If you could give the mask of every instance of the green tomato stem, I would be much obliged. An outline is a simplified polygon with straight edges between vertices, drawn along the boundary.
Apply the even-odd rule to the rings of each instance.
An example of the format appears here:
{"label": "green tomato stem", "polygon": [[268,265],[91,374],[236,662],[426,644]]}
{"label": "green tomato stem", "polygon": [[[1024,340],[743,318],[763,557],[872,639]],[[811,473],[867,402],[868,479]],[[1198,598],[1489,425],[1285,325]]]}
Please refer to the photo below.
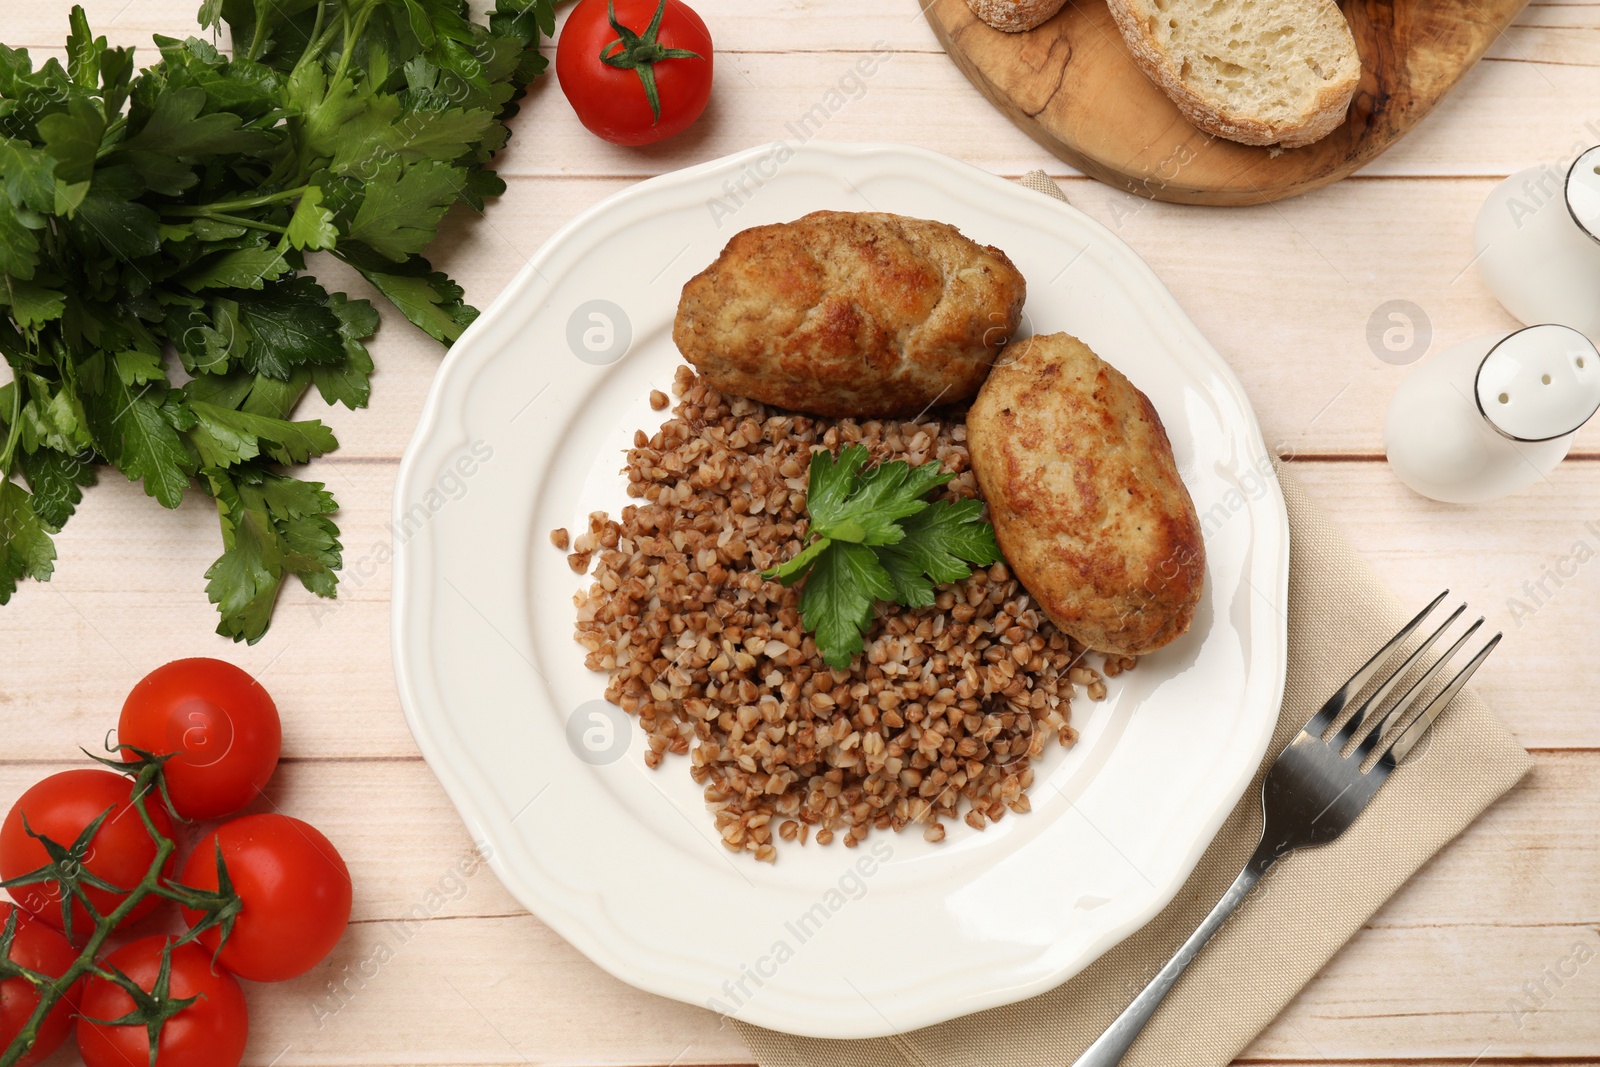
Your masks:
{"label": "green tomato stem", "polygon": [[[63,975],[39,989],[39,1002],[26,1024],[0,1056],[0,1067],[14,1067],[36,1042],[43,1023],[73,985],[85,977],[95,977],[115,981],[115,976],[97,964],[97,958],[108,937],[148,897],[155,895],[182,902],[180,894],[188,889],[163,880],[164,867],[176,850],[176,842],[159,832],[148,811],[146,799],[154,789],[159,794],[160,763],[142,766],[134,780],[132,802],[147,832],[156,846],[156,854],[142,879],[110,913],[96,917],[95,930],[83,946],[78,957]],[[74,902],[72,894],[63,894],[62,906],[69,909]],[[200,901],[201,907],[216,907],[215,902]]]}
{"label": "green tomato stem", "polygon": [[658,35],[667,0],[660,1],[650,24],[644,34],[640,35],[620,23],[616,17],[613,0],[608,0],[608,20],[619,37],[602,48],[599,58],[604,64],[614,68],[634,70],[640,80],[652,110],[653,124],[660,123],[661,107],[653,67],[655,63],[665,59],[688,58],[704,58],[697,53],[686,49],[668,48],[658,43]]}

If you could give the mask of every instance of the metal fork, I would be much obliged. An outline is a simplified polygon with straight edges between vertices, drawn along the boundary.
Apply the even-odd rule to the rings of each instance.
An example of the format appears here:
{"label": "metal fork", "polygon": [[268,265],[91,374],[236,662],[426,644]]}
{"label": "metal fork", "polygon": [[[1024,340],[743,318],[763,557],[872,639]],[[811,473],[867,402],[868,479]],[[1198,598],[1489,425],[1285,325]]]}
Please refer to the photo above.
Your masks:
{"label": "metal fork", "polygon": [[[1394,636],[1317,711],[1271,766],[1262,787],[1263,833],[1254,854],[1222,899],[1155,978],[1092,1045],[1075,1062],[1072,1067],[1116,1067],[1182,973],[1262,877],[1281,858],[1297,849],[1328,844],[1349,828],[1401,760],[1405,758],[1500,641],[1498,632],[1400,731],[1422,696],[1485,621],[1480,617],[1385,711],[1387,699],[1467,607],[1462,604],[1388,675],[1344,722],[1343,713],[1448,595],[1447,589]],[[1340,727],[1328,740],[1323,739],[1336,724]]]}

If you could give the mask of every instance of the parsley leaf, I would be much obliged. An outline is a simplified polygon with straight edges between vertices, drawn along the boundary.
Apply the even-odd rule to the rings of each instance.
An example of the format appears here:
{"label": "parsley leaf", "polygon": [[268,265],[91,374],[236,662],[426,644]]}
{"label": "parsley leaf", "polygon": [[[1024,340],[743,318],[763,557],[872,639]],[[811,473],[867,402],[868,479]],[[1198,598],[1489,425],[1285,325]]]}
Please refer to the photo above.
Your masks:
{"label": "parsley leaf", "polygon": [[147,353],[127,352],[117,354],[113,371],[106,374],[101,391],[86,398],[85,407],[95,431],[96,450],[105,453],[131,480],[142,481],[146,492],[168,508],[179,507],[194,463],[178,432],[186,417],[182,409],[169,396],[166,379],[148,376]]}
{"label": "parsley leaf", "polygon": [[460,196],[465,177],[464,170],[436,160],[426,160],[402,169],[398,160],[392,159],[379,165],[366,186],[366,190],[349,229],[349,237],[396,261],[404,261],[411,255],[422,251],[432,240],[445,212]]}
{"label": "parsley leaf", "polygon": [[128,263],[157,254],[161,247],[157,214],[147,206],[122,198],[118,193],[94,191],[85,196],[79,204],[71,228],[76,240],[83,245],[101,244],[118,259]]}
{"label": "parsley leaf", "polygon": [[815,632],[818,649],[831,667],[845,668],[863,647],[863,634],[870,628],[875,602],[880,599],[892,599],[895,591],[890,579],[870,547],[846,542],[838,542],[819,555],[809,571],[801,599],[802,620],[806,629]]}
{"label": "parsley leaf", "polygon": [[53,532],[60,532],[82,499],[82,487],[94,484],[96,477],[91,454],[76,456],[60,451],[42,449],[32,453],[24,452],[21,457],[22,470],[33,495],[33,509],[43,523]]}
{"label": "parsley leaf", "polygon": [[343,362],[335,364],[319,364],[312,367],[312,379],[325,402],[332,404],[341,403],[351,410],[366,407],[370,397],[370,376],[374,369],[374,362],[363,341],[376,330],[380,318],[368,300],[350,300],[344,293],[331,294],[328,307],[339,321],[339,335],[345,354]]}
{"label": "parsley leaf", "polygon": [[[485,22],[457,0],[201,0],[199,23],[214,39],[156,37],[154,62],[138,70],[132,52],[95,35],[81,6],[70,11],[64,58],[34,64],[27,52],[0,44],[0,347],[12,379],[0,389],[0,603],[25,579],[51,576],[55,534],[77,509],[100,464],[112,465],[168,508],[195,488],[216,500],[224,550],[206,575],[225,635],[253,642],[265,632],[284,579],[292,574],[316,596],[333,596],[342,559],[331,493],[289,471],[337,447],[329,427],[293,414],[313,386],[329,404],[366,407],[375,363],[366,343],[380,325],[374,304],[323,288],[307,271],[307,253],[327,251],[364,274],[389,306],[446,345],[477,316],[461,289],[422,255],[456,202],[479,209],[505,186],[490,168],[528,81],[546,67],[539,44],[554,32],[554,0],[493,0]],[[175,388],[169,352],[188,378]]]}
{"label": "parsley leaf", "polygon": [[855,445],[844,448],[837,457],[823,448],[814,452],[809,465],[808,478],[807,509],[814,529],[819,532],[835,527],[857,482],[857,474],[866,464],[870,456],[866,447]]}
{"label": "parsley leaf", "polygon": [[255,458],[264,453],[280,463],[302,463],[337,448],[337,443],[331,431],[318,420],[294,422],[252,414],[197,400],[191,400],[188,405],[197,421],[192,440],[203,464],[209,467],[228,467]]}
{"label": "parsley leaf", "polygon": [[339,237],[338,229],[333,224],[334,214],[323,206],[323,195],[320,187],[312,185],[302,196],[287,226],[286,237],[293,247],[304,250],[321,250],[333,248]]}
{"label": "parsley leaf", "polygon": [[0,605],[8,602],[20,578],[31,577],[37,580],[48,580],[52,573],[56,552],[45,526],[35,509],[34,496],[13,481],[0,482]]}
{"label": "parsley leaf", "polygon": [[46,115],[36,123],[45,152],[56,161],[54,176],[60,184],[86,184],[93,175],[97,154],[106,129],[106,118],[89,98],[82,96],[73,96],[68,99],[67,111]]}
{"label": "parsley leaf", "polygon": [[933,605],[935,586],[968,578],[972,566],[988,566],[1001,558],[992,526],[982,518],[983,503],[974,499],[927,501],[928,493],[954,478],[933,461],[917,467],[898,461],[867,468],[869,453],[863,445],[850,445],[836,456],[824,449],[813,453],[808,475],[807,507],[813,539],[793,558],[762,573],[789,586],[804,579],[801,604],[803,626],[815,634],[816,646],[828,665],[844,669],[861,649],[878,599],[918,608]]}
{"label": "parsley leaf", "polygon": [[22,281],[32,279],[39,262],[40,245],[37,239],[20,217],[16,209],[0,206],[0,272],[12,279]]}
{"label": "parsley leaf", "polygon": [[262,130],[242,129],[240,116],[227,112],[202,113],[209,101],[203,88],[185,86],[160,93],[138,132],[123,142],[116,152],[137,171],[151,190],[172,197],[197,184],[195,165],[207,156],[262,153],[274,143],[274,138]]}
{"label": "parsley leaf", "polygon": [[[837,540],[853,541],[872,546],[895,544],[905,536],[899,521],[917,514],[928,506],[925,497],[932,489],[949,481],[954,475],[943,473],[937,463],[929,463],[913,468],[903,462],[893,462],[868,469],[858,476],[852,495],[845,501],[837,514],[816,520],[828,535]],[[853,446],[865,452],[864,446]]]}
{"label": "parsley leaf", "polygon": [[292,269],[279,249],[272,247],[261,248],[245,248],[226,251],[205,261],[178,278],[179,283],[191,291],[214,288],[264,289],[267,282],[275,281]]}
{"label": "parsley leaf", "polygon": [[962,580],[972,573],[971,565],[986,567],[1002,559],[992,526],[981,518],[983,503],[972,498],[956,501],[936,501],[920,512],[905,519],[902,525],[904,539],[880,549],[879,557],[895,585],[897,601],[909,607],[925,607],[933,605],[933,586]]}
{"label": "parsley leaf", "polygon": [[285,380],[294,368],[302,365],[339,363],[345,355],[339,335],[340,321],[327,306],[328,294],[308,278],[302,277],[268,287],[261,296],[237,292],[239,322],[250,338],[243,359],[244,366],[253,372]]}
{"label": "parsley leaf", "polygon": [[417,255],[408,263],[408,267],[420,266],[420,271],[400,273],[363,269],[362,274],[413,323],[437,340],[448,344],[457,339],[478,315],[478,311],[463,302],[463,290],[444,274],[430,269],[427,260]]}
{"label": "parsley leaf", "polygon": [[247,466],[231,473],[208,467],[203,473],[217,502],[225,550],[206,572],[208,596],[222,614],[217,633],[254,644],[264,635],[285,576],[293,573],[309,591],[321,596],[334,596],[342,554],[338,528],[327,516],[338,507],[321,483],[306,482]]}
{"label": "parsley leaf", "polygon": [[18,326],[29,331],[36,330],[51,321],[60,318],[64,311],[66,299],[63,293],[25,282],[15,281],[5,290],[0,290],[0,305],[9,305],[11,316]]}
{"label": "parsley leaf", "polygon": [[39,213],[49,213],[54,209],[55,161],[44,152],[22,141],[11,138],[0,138],[0,176],[4,176],[6,193],[14,208],[24,208]]}

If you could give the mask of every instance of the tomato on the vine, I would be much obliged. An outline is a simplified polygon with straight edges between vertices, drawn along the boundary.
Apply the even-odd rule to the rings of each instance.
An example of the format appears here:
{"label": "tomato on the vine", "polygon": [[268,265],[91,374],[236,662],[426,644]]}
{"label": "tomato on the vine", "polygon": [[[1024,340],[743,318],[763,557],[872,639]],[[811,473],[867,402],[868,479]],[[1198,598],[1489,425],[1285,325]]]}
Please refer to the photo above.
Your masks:
{"label": "tomato on the vine", "polygon": [[[257,981],[278,981],[296,977],[310,970],[332,950],[348,924],[352,902],[352,888],[347,866],[330,841],[310,824],[277,813],[242,817],[227,823],[200,841],[184,866],[181,883],[195,889],[216,890],[219,884],[216,859],[219,844],[230,882],[242,905],[218,960],[225,968],[242,977]],[[214,953],[220,940],[220,930],[211,927],[198,940]],[[184,918],[192,925],[204,917],[201,913],[184,908]]]}
{"label": "tomato on the vine", "polygon": [[[170,938],[157,935],[132,942],[107,956],[102,965],[120,970],[145,992],[156,992],[161,999],[180,1000],[196,996],[198,1000],[167,1018],[160,1031],[154,1067],[237,1067],[243,1058],[248,1034],[248,1013],[244,993],[235,977],[212,965],[211,953],[192,942],[173,947],[166,990],[157,990],[163,951]],[[144,1067],[151,1062],[148,1032],[145,1024],[111,1025],[137,1008],[132,995],[116,984],[96,975],[87,982],[81,998],[81,1016],[77,1029],[78,1046],[87,1067]]]}
{"label": "tomato on the vine", "polygon": [[[0,902],[0,933],[15,914],[17,923],[9,954],[10,961],[28,970],[53,978],[60,978],[73,966],[78,954],[63,935],[37,918],[7,903]],[[0,982],[0,1049],[8,1048],[25,1027],[39,1004],[39,993],[26,978],[14,977]],[[18,1061],[18,1067],[32,1067],[47,1058],[64,1043],[71,1032],[81,986],[80,981],[72,986],[46,1017],[37,1034],[33,1048]]]}
{"label": "tomato on the vine", "polygon": [[[132,889],[143,880],[159,851],[132,803],[133,780],[107,770],[82,769],[59,772],[38,782],[18,799],[0,829],[0,879],[11,880],[45,867],[52,859],[43,844],[28,833],[29,829],[70,851],[74,862],[91,875],[122,889]],[[13,887],[10,892],[16,903],[58,929],[66,929],[58,880]],[[110,914],[128,895],[86,885],[83,891],[102,916]],[[94,922],[80,900],[71,901],[71,938],[81,941],[94,930]],[[143,801],[154,826],[165,837],[172,838],[172,823],[160,799],[153,794]],[[134,907],[124,922],[135,922],[152,912],[162,901],[152,894]],[[91,839],[80,846],[79,838],[98,817],[109,812]],[[172,863],[169,857],[162,874],[170,874]]]}
{"label": "tomato on the vine", "polygon": [[157,755],[177,753],[164,764],[167,788],[175,811],[193,820],[216,818],[236,812],[257,797],[277,766],[281,745],[281,724],[277,708],[267,691],[248,673],[229,663],[207,657],[175,660],[147,674],[129,693],[121,713],[117,735],[125,761],[138,759],[131,747]]}
{"label": "tomato on the vine", "polygon": [[703,19],[681,0],[579,0],[562,28],[557,46],[556,73],[562,89],[586,128],[610,143],[632,146],[650,144],[682,132],[702,114],[710,98],[713,72],[713,43]]}

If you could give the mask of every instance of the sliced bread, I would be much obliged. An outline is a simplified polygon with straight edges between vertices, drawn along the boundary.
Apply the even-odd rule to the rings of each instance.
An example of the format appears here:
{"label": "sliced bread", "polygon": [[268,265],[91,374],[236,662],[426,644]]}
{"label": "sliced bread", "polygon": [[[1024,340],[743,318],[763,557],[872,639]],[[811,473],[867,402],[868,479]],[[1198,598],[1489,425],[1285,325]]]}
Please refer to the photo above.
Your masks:
{"label": "sliced bread", "polygon": [[1349,25],[1334,0],[1108,0],[1110,10],[1140,67],[1173,99],[1193,125],[1213,135],[1252,145],[1302,146],[1325,136],[1343,123],[1360,76],[1361,64]]}
{"label": "sliced bread", "polygon": [[1034,29],[1055,15],[1065,5],[1065,0],[968,0],[968,4],[974,13],[994,28],[1007,32],[1021,32]]}

